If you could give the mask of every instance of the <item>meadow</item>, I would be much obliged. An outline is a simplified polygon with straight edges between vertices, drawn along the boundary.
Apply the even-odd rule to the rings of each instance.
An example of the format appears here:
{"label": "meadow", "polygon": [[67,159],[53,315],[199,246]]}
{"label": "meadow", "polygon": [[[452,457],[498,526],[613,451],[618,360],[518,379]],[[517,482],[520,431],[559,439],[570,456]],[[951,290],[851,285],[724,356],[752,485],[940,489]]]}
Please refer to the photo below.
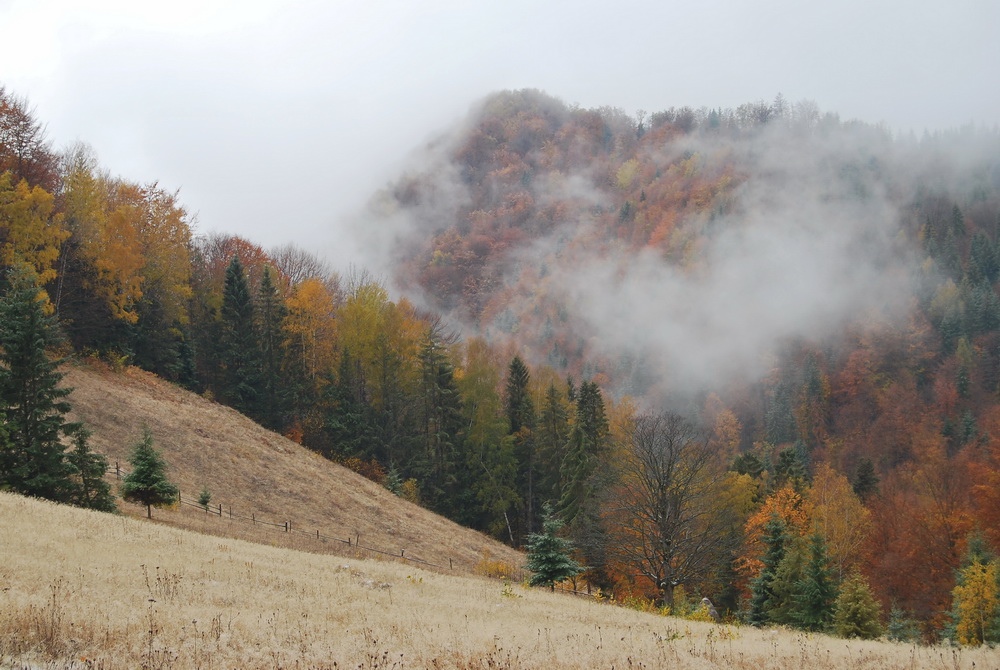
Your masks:
{"label": "meadow", "polygon": [[1000,668],[1000,651],[857,641],[779,630],[712,624],[665,617],[486,577],[426,571],[398,561],[326,555],[196,533],[155,521],[81,510],[4,493],[0,495],[0,655],[0,669],[102,668],[271,668],[446,669],[609,668],[854,669],[877,670],[928,668],[946,670]]}

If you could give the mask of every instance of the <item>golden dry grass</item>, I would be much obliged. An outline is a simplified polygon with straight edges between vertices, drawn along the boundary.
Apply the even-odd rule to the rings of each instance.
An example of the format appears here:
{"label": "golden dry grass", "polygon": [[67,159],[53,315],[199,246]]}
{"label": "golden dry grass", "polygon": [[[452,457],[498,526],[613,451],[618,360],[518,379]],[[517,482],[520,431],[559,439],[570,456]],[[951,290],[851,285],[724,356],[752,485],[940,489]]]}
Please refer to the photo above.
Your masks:
{"label": "golden dry grass", "polygon": [[0,493],[0,647],[0,668],[322,668],[441,669],[690,668],[854,670],[998,668],[998,650],[908,646],[677,620],[473,576],[459,576],[421,570],[395,562],[350,559],[209,536],[135,518],[97,513]]}
{"label": "golden dry grass", "polygon": [[[481,534],[462,527],[391,494],[382,487],[258,425],[233,410],[186,391],[133,367],[117,373],[102,365],[81,364],[67,367],[63,384],[74,389],[69,399],[75,416],[94,432],[90,442],[95,450],[127,467],[127,456],[146,424],[169,466],[168,475],[187,499],[196,499],[203,486],[211,491],[213,505],[222,504],[224,512],[281,523],[290,520],[292,528],[333,538],[359,540],[364,545],[470,573],[487,553],[496,560],[520,567],[522,554]],[[154,517],[163,522],[204,532],[312,551],[353,556],[357,553],[340,542],[322,542],[297,534],[210,515],[182,506],[175,510],[154,510]],[[145,515],[145,508],[122,503],[120,508],[128,514]]]}

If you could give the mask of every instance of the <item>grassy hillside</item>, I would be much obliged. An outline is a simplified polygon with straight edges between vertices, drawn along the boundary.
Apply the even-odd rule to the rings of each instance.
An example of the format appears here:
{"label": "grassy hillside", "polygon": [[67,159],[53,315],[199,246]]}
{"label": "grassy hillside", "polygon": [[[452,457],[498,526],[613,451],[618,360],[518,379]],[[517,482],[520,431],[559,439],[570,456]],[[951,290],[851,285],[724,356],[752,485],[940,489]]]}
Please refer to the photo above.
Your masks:
{"label": "grassy hillside", "polygon": [[569,596],[478,577],[433,573],[392,562],[326,556],[203,535],[139,519],[108,515],[0,493],[0,653],[0,668],[383,668],[715,668],[867,668],[996,668],[997,650],[960,650],[853,641],[780,631],[722,626],[660,617]]}
{"label": "grassy hillside", "polygon": [[[272,432],[266,430],[234,411],[177,387],[134,367],[118,373],[99,366],[82,365],[69,368],[63,384],[75,388],[70,398],[75,416],[94,431],[91,443],[96,450],[127,467],[127,455],[146,424],[169,466],[168,475],[186,498],[195,499],[204,486],[211,492],[213,505],[223,504],[223,517],[206,514],[190,506],[154,511],[154,519],[199,531],[319,552],[370,557],[373,552],[357,551],[338,541],[320,541],[305,535],[250,522],[229,519],[229,513],[280,523],[289,520],[292,528],[331,538],[352,539],[362,545],[448,567],[460,572],[473,572],[485,556],[518,567],[524,560],[518,552],[397,497],[371,481],[329,461]],[[145,515],[145,509],[122,502],[123,512]]]}

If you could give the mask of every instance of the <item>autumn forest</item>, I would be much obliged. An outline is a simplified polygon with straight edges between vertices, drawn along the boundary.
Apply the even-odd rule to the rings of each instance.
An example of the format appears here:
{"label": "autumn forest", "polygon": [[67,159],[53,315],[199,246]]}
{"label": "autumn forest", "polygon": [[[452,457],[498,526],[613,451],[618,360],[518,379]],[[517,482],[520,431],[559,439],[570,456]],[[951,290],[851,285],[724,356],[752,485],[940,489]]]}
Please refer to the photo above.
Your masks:
{"label": "autumn forest", "polygon": [[[583,571],[575,588],[690,613],[705,595],[725,617],[853,636],[1000,643],[1000,136],[974,127],[910,137],[779,98],[728,109],[676,109],[631,115],[614,108],[580,109],[535,90],[507,91],[488,96],[461,125],[427,144],[406,173],[374,195],[356,230],[391,272],[335,267],[297,243],[267,250],[237,235],[200,234],[176,191],[110,174],[86,144],[54,149],[26,99],[0,87],[0,294],[13,294],[14,277],[28,277],[62,337],[50,354],[137,366],[228,406],[444,516],[521,548],[556,515]],[[0,486],[19,490],[6,472]]]}

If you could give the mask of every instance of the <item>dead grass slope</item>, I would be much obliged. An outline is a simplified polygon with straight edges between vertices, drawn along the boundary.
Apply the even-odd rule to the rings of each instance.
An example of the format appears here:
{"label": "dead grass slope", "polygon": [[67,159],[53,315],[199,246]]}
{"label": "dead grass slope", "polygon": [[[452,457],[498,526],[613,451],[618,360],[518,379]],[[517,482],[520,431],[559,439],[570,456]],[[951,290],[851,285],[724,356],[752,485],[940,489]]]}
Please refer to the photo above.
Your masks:
{"label": "dead grass slope", "polygon": [[0,670],[95,670],[217,668],[363,668],[373,670],[511,670],[584,668],[778,670],[986,670],[1000,668],[1000,653],[995,649],[956,649],[837,639],[821,635],[710,624],[656,616],[575,597],[477,577],[431,572],[400,563],[326,556],[205,535],[137,519],[88,511],[0,492]]}
{"label": "dead grass slope", "polygon": [[[223,518],[183,505],[173,510],[154,510],[155,519],[189,529],[318,552],[364,557],[376,554],[351,549],[340,542],[318,540],[296,533],[227,518],[229,513],[281,523],[288,520],[294,529],[355,541],[367,546],[471,573],[484,556],[519,567],[523,561],[521,553],[399,498],[373,482],[327,460],[285,438],[263,428],[237,412],[182,389],[134,367],[118,372],[97,364],[80,364],[68,367],[63,384],[74,388],[70,398],[74,416],[93,431],[92,447],[126,468],[129,451],[141,434],[143,424],[149,427],[169,467],[168,474],[187,498],[196,499],[203,486],[212,493],[212,505],[223,504]],[[144,508],[122,503],[120,508],[131,514],[145,514]]]}

